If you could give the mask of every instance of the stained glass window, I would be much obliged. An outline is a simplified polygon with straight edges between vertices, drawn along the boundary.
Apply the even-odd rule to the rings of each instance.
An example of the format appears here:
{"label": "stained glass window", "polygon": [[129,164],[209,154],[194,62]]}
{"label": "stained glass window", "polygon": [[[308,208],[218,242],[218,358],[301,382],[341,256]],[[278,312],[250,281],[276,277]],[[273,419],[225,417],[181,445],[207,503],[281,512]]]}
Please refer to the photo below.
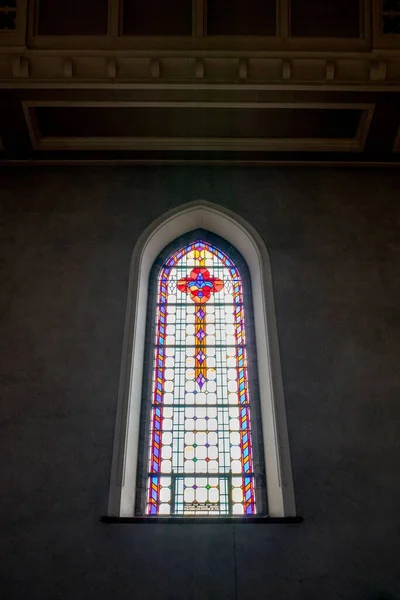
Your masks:
{"label": "stained glass window", "polygon": [[152,402],[146,499],[146,515],[188,515],[192,516],[245,515],[256,515],[255,491],[247,366],[243,294],[243,283],[238,269],[231,258],[212,244],[202,240],[196,240],[175,252],[163,265],[157,281],[157,301],[152,378]]}

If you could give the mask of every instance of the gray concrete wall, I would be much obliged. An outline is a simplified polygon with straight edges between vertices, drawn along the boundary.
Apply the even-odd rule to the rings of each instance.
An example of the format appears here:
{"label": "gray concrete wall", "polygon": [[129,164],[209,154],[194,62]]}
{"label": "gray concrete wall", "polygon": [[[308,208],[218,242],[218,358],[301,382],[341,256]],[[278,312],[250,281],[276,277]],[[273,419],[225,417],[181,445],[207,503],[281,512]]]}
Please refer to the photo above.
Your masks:
{"label": "gray concrete wall", "polygon": [[[246,600],[262,598],[273,600],[311,600],[400,598],[399,475],[400,368],[400,247],[399,220],[400,172],[387,170],[362,170],[170,168],[83,168],[13,169],[0,171],[1,219],[1,298],[4,309],[0,332],[1,357],[0,462],[1,484],[1,597],[7,600],[153,600]],[[306,518],[303,525],[104,525],[98,519],[106,510],[130,255],[140,232],[165,210],[200,197],[233,209],[255,226],[268,245],[271,256],[298,514]]]}

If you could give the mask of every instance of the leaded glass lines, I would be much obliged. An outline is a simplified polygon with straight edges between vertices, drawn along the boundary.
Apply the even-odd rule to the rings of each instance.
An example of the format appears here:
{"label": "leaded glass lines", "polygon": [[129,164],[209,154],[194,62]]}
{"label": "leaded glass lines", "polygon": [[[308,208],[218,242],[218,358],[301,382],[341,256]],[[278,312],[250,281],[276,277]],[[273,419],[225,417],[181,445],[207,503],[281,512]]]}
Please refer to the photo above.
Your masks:
{"label": "leaded glass lines", "polygon": [[147,496],[147,515],[205,515],[256,514],[253,466],[242,281],[238,269],[227,255],[206,241],[197,240],[176,252],[165,262],[158,279],[157,310],[154,361],[149,465]]}

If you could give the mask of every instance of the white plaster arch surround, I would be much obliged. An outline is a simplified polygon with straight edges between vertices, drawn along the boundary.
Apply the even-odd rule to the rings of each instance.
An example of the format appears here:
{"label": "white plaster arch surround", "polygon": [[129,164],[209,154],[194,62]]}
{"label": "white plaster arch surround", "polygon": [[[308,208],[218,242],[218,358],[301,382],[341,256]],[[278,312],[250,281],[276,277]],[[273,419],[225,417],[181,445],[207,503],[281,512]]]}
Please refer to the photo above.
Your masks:
{"label": "white plaster arch surround", "polygon": [[244,258],[249,268],[252,284],[262,425],[265,459],[269,516],[275,517],[296,516],[285,407],[275,315],[271,269],[268,251],[262,239],[253,227],[243,219],[231,211],[206,201],[191,202],[167,212],[157,219],[143,232],[135,246],[131,260],[123,350],[116,418],[108,511],[108,516],[131,517],[135,515],[135,502],[144,351],[146,335],[146,318],[149,274],[156,258],[167,245],[183,234],[199,228],[215,233],[237,248]]}

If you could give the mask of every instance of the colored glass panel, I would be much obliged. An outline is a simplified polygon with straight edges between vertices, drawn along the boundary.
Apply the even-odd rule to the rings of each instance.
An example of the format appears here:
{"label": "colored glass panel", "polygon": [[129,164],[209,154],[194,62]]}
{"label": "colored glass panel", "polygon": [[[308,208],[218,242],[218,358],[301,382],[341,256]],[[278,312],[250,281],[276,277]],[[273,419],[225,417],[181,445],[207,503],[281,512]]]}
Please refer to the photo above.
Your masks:
{"label": "colored glass panel", "polygon": [[211,244],[200,240],[192,243],[174,253],[166,262],[159,275],[157,304],[148,485],[147,492],[147,515],[251,515],[256,513],[247,368],[242,281],[238,269],[229,257]]}

